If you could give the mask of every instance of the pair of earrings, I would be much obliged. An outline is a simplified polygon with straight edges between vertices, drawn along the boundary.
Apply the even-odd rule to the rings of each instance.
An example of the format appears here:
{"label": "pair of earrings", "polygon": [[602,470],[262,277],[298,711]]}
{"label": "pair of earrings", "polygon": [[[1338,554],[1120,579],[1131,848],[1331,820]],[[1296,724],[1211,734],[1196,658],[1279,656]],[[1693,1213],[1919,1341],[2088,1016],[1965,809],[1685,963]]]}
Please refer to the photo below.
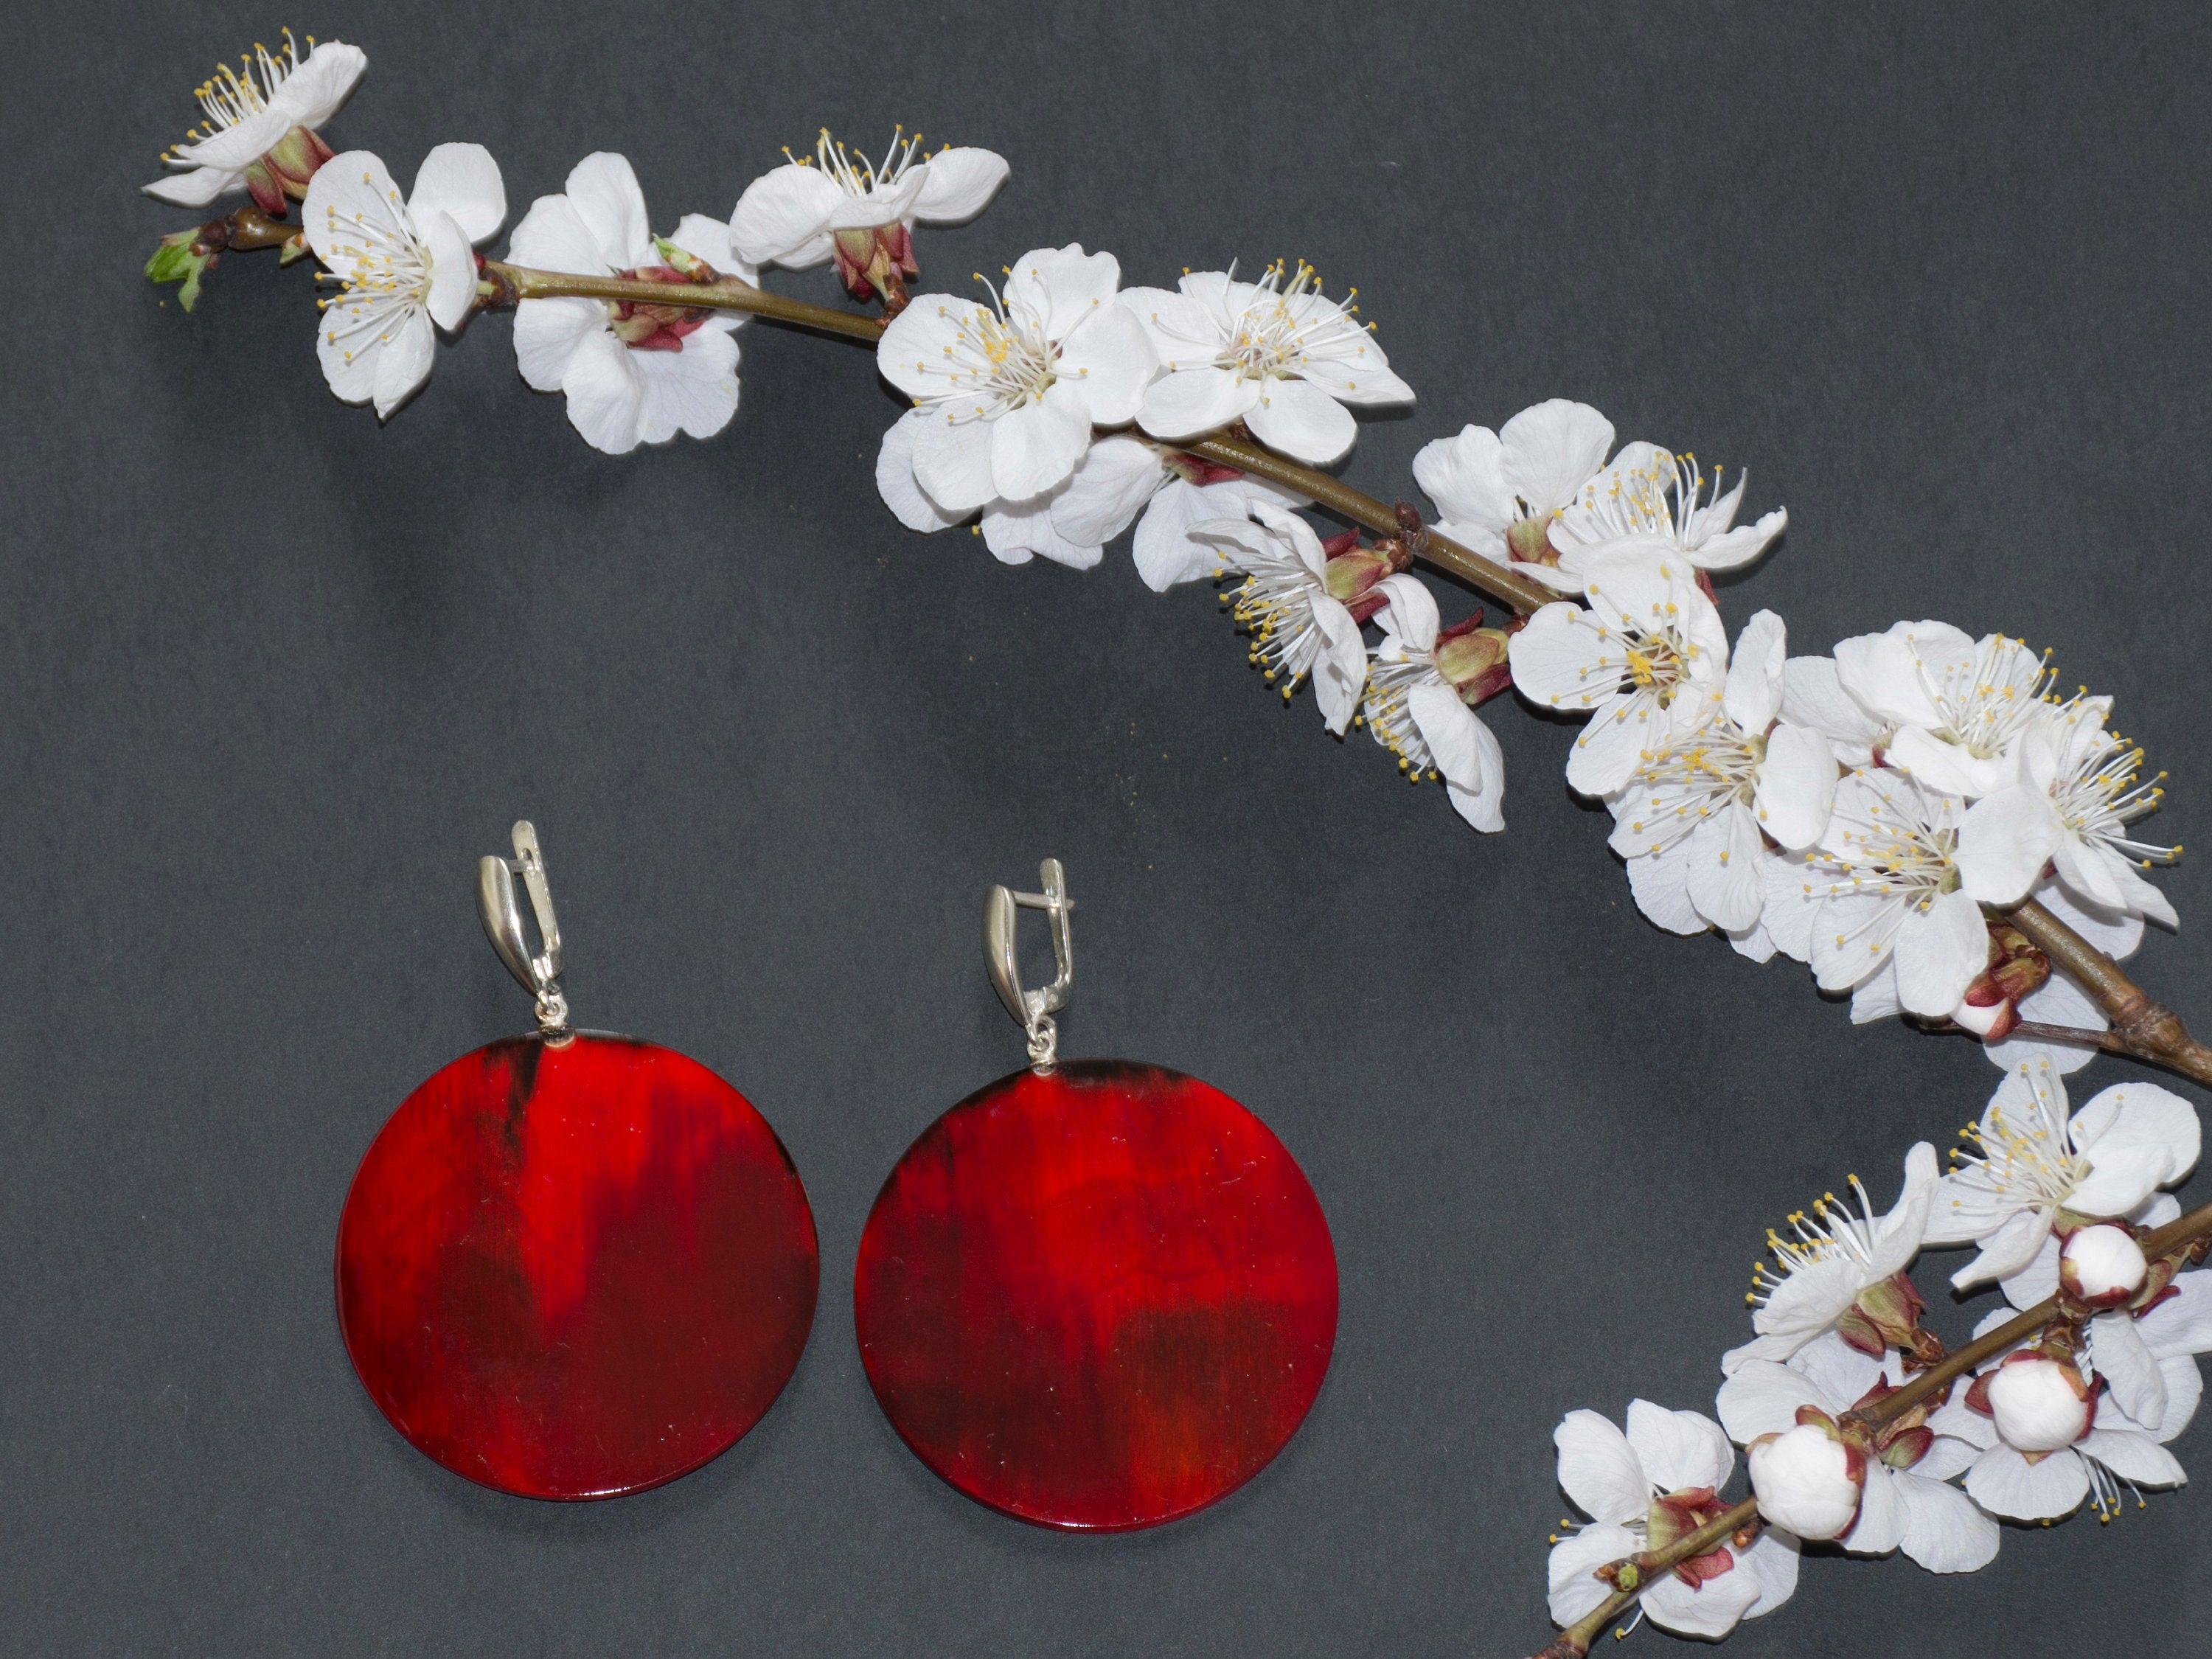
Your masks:
{"label": "pair of earrings", "polygon": [[[1073,1530],[1141,1528],[1192,1513],[1243,1484],[1289,1441],[1317,1395],[1334,1342],[1339,1285],[1328,1226],[1303,1171],[1267,1126],[1228,1096],[1180,1073],[1124,1061],[1059,1060],[1054,1021],[1072,988],[1071,908],[1061,865],[1046,860],[1038,894],[991,888],[982,917],[987,963],[1000,998],[1026,1030],[1030,1065],[962,1100],[921,1133],[886,1179],[863,1231],[854,1273],[854,1320],[864,1369],[889,1421],[921,1461],[960,1492],[1015,1517]],[[402,1103],[362,1159],[339,1223],[336,1282],[340,1328],[362,1382],[399,1433],[446,1468],[501,1492],[545,1498],[597,1498],[645,1490],[693,1471],[734,1443],[766,1413],[795,1369],[811,1327],[820,1268],[812,1213],[798,1173],[775,1133],[740,1093],[698,1061],[648,1042],[572,1028],[561,987],[561,938],[534,829],[514,824],[514,858],[480,861],[478,908],[496,952],[536,999],[538,1031],[497,1042],[445,1066]],[[1047,913],[1058,975],[1042,990],[1020,985],[1015,921],[1023,907]],[[516,881],[528,895],[541,943],[526,944]]]}

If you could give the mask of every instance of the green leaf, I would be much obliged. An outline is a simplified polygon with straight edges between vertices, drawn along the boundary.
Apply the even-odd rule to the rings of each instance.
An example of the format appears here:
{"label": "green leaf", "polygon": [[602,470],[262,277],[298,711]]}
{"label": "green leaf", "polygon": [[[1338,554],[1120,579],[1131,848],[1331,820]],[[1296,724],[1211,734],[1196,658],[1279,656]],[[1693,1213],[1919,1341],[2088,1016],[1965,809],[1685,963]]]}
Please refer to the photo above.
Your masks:
{"label": "green leaf", "polygon": [[199,252],[195,246],[198,233],[196,229],[174,233],[162,237],[145,267],[145,276],[156,284],[180,283],[179,299],[182,308],[189,313],[198,298],[204,273],[215,257],[211,252]]}

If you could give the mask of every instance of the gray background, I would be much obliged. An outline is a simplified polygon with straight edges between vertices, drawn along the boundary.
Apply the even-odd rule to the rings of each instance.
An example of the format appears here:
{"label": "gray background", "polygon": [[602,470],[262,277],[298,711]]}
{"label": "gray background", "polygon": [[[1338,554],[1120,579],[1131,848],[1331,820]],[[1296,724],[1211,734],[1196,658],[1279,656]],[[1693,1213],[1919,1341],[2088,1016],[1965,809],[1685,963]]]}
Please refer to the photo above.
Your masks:
{"label": "gray background", "polygon": [[[210,64],[286,21],[255,8],[81,4],[10,12],[0,641],[0,1644],[21,1653],[1519,1654],[1543,1640],[1544,1535],[1559,1514],[1548,1435],[1565,1407],[1708,1406],[1764,1227],[1855,1170],[1887,1201],[1906,1145],[1966,1121],[1998,1075],[1967,1043],[1850,1024],[1797,969],[1662,936],[1636,916],[1598,814],[1565,793],[1562,729],[1492,704],[1511,772],[1508,835],[1479,839],[1362,735],[1340,744],[1266,690],[1206,594],[1150,595],[1117,548],[1097,573],[1000,568],[969,535],[910,536],[878,503],[871,463],[896,407],[854,346],[748,327],[741,412],[720,439],[605,459],[517,380],[505,318],[480,319],[388,429],[330,398],[313,365],[307,271],[235,256],[190,319],[137,276],[154,236],[192,217],[135,198]],[[1801,650],[1917,614],[2054,643],[2176,777],[2166,833],[2192,839],[2212,771],[2203,696],[2207,36],[2188,8],[1438,5],[790,8],[544,3],[355,7],[288,20],[365,46],[371,72],[330,137],[381,152],[404,180],[432,142],[478,139],[501,160],[516,215],[594,147],[633,157],[659,227],[712,210],[823,123],[873,146],[894,120],[1009,155],[1013,179],[977,225],[920,240],[940,283],[1070,239],[1116,251],[1130,279],[1297,254],[1360,295],[1422,404],[1366,428],[1347,476],[1389,497],[1423,441],[1568,393],[1643,435],[1753,468],[1752,506],[1791,509],[1781,552],[1723,597],[1730,627],[1772,605]],[[938,1483],[886,1429],[855,1360],[848,1273],[867,1203],[915,1133],[1020,1054],[977,961],[979,893],[1054,853],[1072,870],[1083,968],[1067,1045],[1194,1071],[1259,1110],[1304,1162],[1335,1230],[1345,1310],[1334,1371],[1303,1434],[1255,1485],[1203,1516],[1145,1536],[1059,1537],[994,1517]],[[581,1017],[683,1048],[737,1081],[782,1133],[817,1207],[824,1274],[814,1337],[787,1394],[737,1450],[669,1489],[599,1506],[547,1507],[474,1489],[406,1447],[355,1382],[333,1327],[329,1253],[349,1171],[389,1110],[436,1066],[527,1020],[471,914],[471,866],[526,811],[546,837]],[[1796,1603],[1733,1639],[1740,1655],[2056,1655],[2129,1638],[2176,1652],[2203,1638],[2204,1496],[2184,1491],[2106,1529],[2011,1530],[1990,1571],[1941,1581],[1904,1562],[1809,1561]],[[2212,962],[2164,935],[2144,955],[2153,988],[2212,1024]],[[2194,927],[2211,896],[2201,862],[2166,883]],[[832,299],[820,272],[775,285]]]}

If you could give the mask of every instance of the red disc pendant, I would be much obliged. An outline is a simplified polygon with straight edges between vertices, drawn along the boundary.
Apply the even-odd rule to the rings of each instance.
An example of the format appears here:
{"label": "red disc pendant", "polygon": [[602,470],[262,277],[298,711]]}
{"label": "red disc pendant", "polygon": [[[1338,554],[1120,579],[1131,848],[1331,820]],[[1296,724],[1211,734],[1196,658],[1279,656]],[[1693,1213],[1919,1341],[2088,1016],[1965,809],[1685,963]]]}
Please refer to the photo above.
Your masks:
{"label": "red disc pendant", "polygon": [[775,1132],[742,1096],[705,1066],[669,1049],[607,1034],[579,1033],[555,1042],[531,1036],[494,1043],[452,1062],[420,1085],[395,1112],[362,1160],[340,1219],[337,1261],[338,1318],[354,1366],[375,1402],[408,1441],[448,1469],[499,1491],[542,1498],[601,1498],[652,1487],[691,1471],[730,1447],[764,1414],[796,1367],[811,1325],[819,1276],[816,1232],[803,1186]]}
{"label": "red disc pendant", "polygon": [[945,1113],[908,1149],[881,1190],[861,1239],[855,1279],[855,1318],[866,1372],[891,1424],[923,1462],[962,1492],[1018,1518],[1071,1529],[1125,1530],[1166,1522],[1210,1504],[1254,1476],[1289,1441],[1316,1397],[1331,1357],[1339,1307],[1335,1257],[1325,1218],[1302,1170],[1272,1132],[1239,1103],[1201,1081],[1164,1069],[1115,1061],[1074,1061],[1042,1075],[1025,1070],[992,1084]]}

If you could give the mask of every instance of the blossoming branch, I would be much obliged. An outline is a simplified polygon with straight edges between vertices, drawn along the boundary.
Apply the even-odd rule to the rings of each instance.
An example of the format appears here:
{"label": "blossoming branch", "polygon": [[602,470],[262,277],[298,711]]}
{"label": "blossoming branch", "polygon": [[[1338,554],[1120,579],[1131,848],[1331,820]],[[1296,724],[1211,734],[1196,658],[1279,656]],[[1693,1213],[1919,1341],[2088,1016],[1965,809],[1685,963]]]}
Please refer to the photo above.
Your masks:
{"label": "blossoming branch", "polygon": [[[917,229],[972,220],[1010,177],[1003,157],[899,133],[876,161],[830,137],[744,185],[727,216],[690,211],[659,234],[629,161],[594,152],[521,215],[501,259],[485,254],[510,215],[502,171],[480,144],[428,148],[404,193],[383,159],[323,137],[367,66],[358,47],[285,37],[198,88],[202,116],[145,193],[180,207],[249,197],[225,216],[162,236],[146,269],[191,311],[224,253],[267,247],[320,266],[314,353],[332,393],[390,420],[427,385],[439,347],[487,312],[511,311],[517,371],[604,453],[720,433],[738,408],[740,325],[752,316],[861,342],[911,407],[883,435],[875,483],[893,516],[918,533],[968,526],[1000,561],[1094,567],[1124,532],[1150,587],[1220,581],[1253,663],[1288,702],[1305,684],[1331,733],[1362,727],[1480,832],[1504,829],[1503,753],[1478,709],[1510,686],[1535,708],[1582,718],[1565,761],[1569,787],[1605,808],[1637,907],[1668,933],[1719,935],[1751,962],[1791,957],[1860,1022],[1894,1016],[1978,1040],[2004,1077],[1946,1176],[1926,1143],[1912,1149],[1897,1202],[1877,1214],[1863,1185],[1790,1219],[1751,1293],[1753,1340],[1723,1358],[1717,1419],[1632,1401],[1624,1429],[1592,1412],[1571,1412],[1557,1432],[1559,1485],[1586,1517],[1553,1541],[1551,1655],[1576,1655],[1632,1606],[1667,1629],[1712,1638],[1788,1598],[1805,1538],[1959,1572],[1992,1559],[2001,1517],[2045,1521],[2184,1478],[2166,1447],[2194,1413],[2212,1316],[2203,1261],[2212,1205],[2183,1216],[2170,1193],[2199,1157],[2196,1109],[2155,1084],[2115,1084],[2072,1113],[2063,1078],[2109,1051],[2212,1084],[2212,1054],[2119,966],[2176,913],[2148,874],[2180,854],[2139,833],[2164,794],[2100,694],[2062,695],[2048,660],[2013,638],[1916,619],[1794,657],[1784,619],[1759,610],[1729,634],[1713,578],[1748,569],[1787,526],[1779,507],[1739,525],[1747,489],[1679,449],[1618,436],[1595,409],[1562,398],[1428,443],[1413,469],[1431,507],[1369,495],[1327,472],[1354,448],[1360,411],[1415,401],[1350,292],[1334,299],[1308,264],[1184,273],[1173,288],[1126,284],[1117,259],[1076,243],[1028,251],[966,293],[923,285]],[[1924,1246],[1978,1248],[1957,1285],[1999,1283],[2008,1303],[1956,1353],[1929,1333],[1909,1268]],[[770,291],[762,274],[828,266],[858,311]],[[1494,601],[1450,619],[1418,566]],[[1723,1499],[1743,1446],[1750,1493]],[[1310,510],[1351,525],[1324,535]]]}

